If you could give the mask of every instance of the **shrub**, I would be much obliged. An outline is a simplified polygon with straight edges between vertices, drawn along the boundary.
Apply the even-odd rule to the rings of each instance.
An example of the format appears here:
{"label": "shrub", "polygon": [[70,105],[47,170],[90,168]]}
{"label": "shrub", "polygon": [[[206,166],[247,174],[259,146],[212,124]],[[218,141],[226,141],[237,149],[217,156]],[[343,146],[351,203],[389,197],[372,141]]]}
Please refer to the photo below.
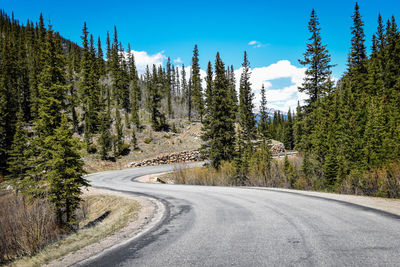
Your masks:
{"label": "shrub", "polygon": [[29,202],[22,196],[15,193],[2,191],[0,194],[0,256],[0,264],[22,256],[31,256],[48,244],[59,238],[63,233],[57,226],[56,219],[51,205],[44,200],[38,199]]}
{"label": "shrub", "polygon": [[175,169],[174,175],[173,180],[174,178],[175,183],[180,184],[208,185],[217,185],[221,186],[225,185],[235,185],[236,181],[236,169],[232,164],[228,162],[224,162],[218,171],[213,168],[205,167],[198,167],[189,169],[181,166]]}
{"label": "shrub", "polygon": [[171,135],[167,134],[166,135],[165,133],[164,138],[169,139],[171,139]]}
{"label": "shrub", "polygon": [[365,195],[372,196],[394,198],[400,198],[400,161],[398,161],[387,165],[381,168],[372,170],[369,172],[363,172],[359,170],[352,170],[348,176],[344,180],[341,184],[339,188],[339,192],[349,194]]}

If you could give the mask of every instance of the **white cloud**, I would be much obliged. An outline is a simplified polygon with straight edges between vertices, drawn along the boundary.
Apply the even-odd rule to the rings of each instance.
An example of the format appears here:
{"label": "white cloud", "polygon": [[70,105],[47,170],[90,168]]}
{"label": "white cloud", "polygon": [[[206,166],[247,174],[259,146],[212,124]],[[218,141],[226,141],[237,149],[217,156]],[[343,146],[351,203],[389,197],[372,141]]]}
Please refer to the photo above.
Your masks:
{"label": "white cloud", "polygon": [[175,64],[176,63],[182,63],[183,62],[181,58],[179,57],[173,60]]}
{"label": "white cloud", "polygon": [[[252,84],[252,90],[255,95],[254,103],[257,110],[261,99],[261,93],[260,93],[262,84],[264,84],[266,91],[267,104],[268,108],[272,108],[286,111],[290,108],[294,111],[299,100],[302,104],[307,97],[304,93],[298,92],[298,87],[302,84],[306,68],[299,68],[293,65],[287,60],[282,60],[265,67],[253,68],[251,71],[251,76],[250,81]],[[289,78],[292,84],[281,88],[272,88],[272,81],[281,78]],[[242,72],[242,68],[235,70],[236,84],[237,91],[239,88],[240,76]]]}
{"label": "white cloud", "polygon": [[[202,88],[205,89],[206,85],[205,78],[207,75],[206,71],[205,71],[201,69],[200,70],[200,76],[202,84]],[[185,67],[186,81],[188,82],[190,77],[191,71],[191,66],[187,66]],[[181,70],[181,66],[179,66],[180,71]]]}
{"label": "white cloud", "polygon": [[254,40],[252,41],[251,41],[247,44],[253,47],[254,48],[259,48],[263,46],[264,46],[266,45],[261,43],[261,42]]}
{"label": "white cloud", "polygon": [[[298,100],[302,105],[307,97],[306,93],[300,93],[297,88],[302,84],[306,68],[299,68],[293,65],[287,60],[281,60],[276,63],[264,67],[260,67],[251,69],[251,76],[250,81],[252,85],[252,89],[255,95],[254,103],[257,111],[258,110],[261,97],[260,91],[263,83],[266,90],[267,107],[277,109],[284,111],[287,111],[289,107],[295,111]],[[144,51],[136,51],[132,50],[134,55],[137,69],[140,75],[144,73],[147,65],[150,67],[154,64],[158,66],[164,64],[167,58],[163,51],[151,55]],[[291,84],[280,88],[273,88],[273,81],[282,78],[289,78]],[[237,92],[239,89],[240,76],[242,72],[242,68],[235,70],[236,86]],[[206,77],[206,71],[200,69],[200,74],[203,88],[207,87],[206,86],[204,78]],[[187,82],[191,71],[191,66],[186,66],[185,69]],[[180,56],[173,61],[176,63],[182,63]],[[249,44],[257,45],[261,43],[252,40]],[[179,65],[179,72],[181,69],[181,65]]]}
{"label": "white cloud", "polygon": [[[164,55],[164,51],[162,51],[152,55],[149,54],[145,51],[139,51],[131,50],[132,53],[133,51],[136,66],[138,73],[141,74],[145,73],[147,64],[148,65],[150,69],[154,63],[156,65],[158,66],[163,64],[163,62],[168,58]],[[127,52],[124,52],[125,57],[127,56]]]}

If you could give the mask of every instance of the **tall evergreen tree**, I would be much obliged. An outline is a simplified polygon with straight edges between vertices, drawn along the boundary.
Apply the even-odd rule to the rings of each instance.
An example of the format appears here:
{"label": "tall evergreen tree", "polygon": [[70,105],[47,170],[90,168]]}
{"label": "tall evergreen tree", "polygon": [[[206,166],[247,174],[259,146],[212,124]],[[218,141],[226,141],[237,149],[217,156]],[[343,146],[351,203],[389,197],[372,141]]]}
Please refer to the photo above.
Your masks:
{"label": "tall evergreen tree", "polygon": [[100,155],[102,160],[106,160],[108,157],[108,153],[111,147],[111,135],[109,127],[110,123],[107,117],[107,115],[106,111],[102,111],[100,119],[101,119],[100,128],[99,146],[100,146]]}
{"label": "tall evergreen tree", "polygon": [[52,135],[61,122],[61,112],[64,106],[63,102],[66,90],[65,79],[65,59],[63,54],[60,40],[55,36],[50,26],[47,32],[44,47],[42,59],[44,63],[43,69],[41,73],[38,86],[39,90],[39,108],[35,128],[36,132],[39,137],[46,137]]}
{"label": "tall evergreen tree", "polygon": [[172,102],[172,98],[171,93],[173,85],[172,82],[172,70],[170,58],[168,56],[168,60],[166,66],[166,75],[165,92],[167,103],[167,112],[169,117],[171,118],[173,117]]}
{"label": "tall evergreen tree", "polygon": [[287,115],[287,119],[284,130],[284,144],[286,149],[292,150],[294,147],[294,140],[293,123],[292,114],[290,108],[289,109]]}
{"label": "tall evergreen tree", "polygon": [[[192,64],[192,76],[191,74],[192,82],[192,98],[194,110],[196,111],[198,118],[202,121],[204,113],[204,103],[202,90],[201,83],[200,71],[199,60],[198,56],[199,54],[197,45],[196,44],[193,51]],[[189,115],[189,121],[190,119],[190,113]]]}
{"label": "tall evergreen tree", "polygon": [[155,131],[160,131],[168,129],[168,125],[166,123],[165,115],[161,112],[160,108],[161,96],[161,88],[162,84],[160,81],[161,76],[157,74],[157,70],[155,65],[153,65],[153,72],[150,83],[149,81],[149,86],[148,92],[149,96],[149,109],[151,116],[151,122],[152,126]]}
{"label": "tall evergreen tree", "polygon": [[250,75],[251,75],[250,68],[250,64],[248,60],[246,50],[244,53],[244,60],[242,65],[243,71],[241,75],[240,81],[239,96],[239,109],[238,107],[240,129],[242,133],[242,137],[245,142],[247,142],[247,147],[249,147],[249,142],[254,138],[255,134],[255,116],[253,112],[254,106],[253,102],[254,94],[251,90]]}
{"label": "tall evergreen tree", "polygon": [[115,124],[116,134],[114,138],[114,144],[113,142],[114,151],[114,155],[115,157],[120,155],[122,151],[124,135],[123,137],[123,126],[121,121],[121,117],[119,109],[119,107],[116,107],[115,116]]}
{"label": "tall evergreen tree", "polygon": [[353,68],[357,68],[358,71],[362,72],[366,72],[366,68],[365,64],[367,59],[365,43],[365,36],[363,28],[364,24],[360,15],[358,3],[356,2],[354,10],[353,19],[353,25],[351,28],[352,32],[351,47],[348,60],[348,66],[350,70]]}
{"label": "tall evergreen tree", "polygon": [[212,162],[212,167],[219,168],[223,160],[231,160],[234,153],[235,132],[234,127],[234,121],[232,118],[232,105],[231,100],[229,97],[229,88],[227,79],[225,73],[225,67],[220,57],[219,53],[217,52],[215,64],[215,76],[213,92],[212,117],[210,123],[210,128],[207,134],[211,137],[208,142],[210,147],[209,155]]}
{"label": "tall evergreen tree", "polygon": [[310,41],[304,54],[304,59],[298,61],[300,64],[308,67],[305,73],[306,74],[302,86],[298,88],[300,92],[305,92],[310,98],[306,100],[310,110],[315,106],[313,105],[326,95],[331,87],[331,67],[333,67],[330,62],[331,58],[326,46],[322,44],[319,25],[319,20],[314,8],[311,13],[311,16],[308,27],[311,36],[308,40]]}
{"label": "tall evergreen tree", "polygon": [[267,102],[266,97],[264,84],[262,84],[261,93],[261,99],[259,112],[260,120],[259,118],[258,129],[259,133],[263,139],[269,139],[270,137],[268,126],[268,117]]}
{"label": "tall evergreen tree", "polygon": [[9,174],[8,179],[14,182],[17,190],[22,186],[21,183],[26,176],[28,168],[26,162],[26,151],[28,151],[28,132],[24,128],[24,115],[22,109],[20,109],[18,114],[18,118],[16,126],[16,130],[9,154],[8,163],[8,168]]}
{"label": "tall evergreen tree", "polygon": [[131,95],[131,119],[134,124],[138,129],[140,125],[139,111],[140,107],[141,95],[141,90],[139,84],[139,80],[137,71],[133,54],[129,44],[128,45],[128,62],[129,76]]}
{"label": "tall evergreen tree", "polygon": [[67,117],[64,113],[61,119],[60,126],[54,130],[54,135],[49,136],[45,139],[48,146],[46,153],[47,160],[44,165],[46,170],[45,175],[46,181],[49,181],[48,197],[51,202],[54,203],[58,224],[62,227],[68,230],[76,229],[77,225],[76,216],[75,212],[81,200],[82,186],[89,186],[88,182],[83,176],[84,172],[83,167],[83,162],[78,151],[79,147],[78,141],[72,137],[72,133],[69,128]]}

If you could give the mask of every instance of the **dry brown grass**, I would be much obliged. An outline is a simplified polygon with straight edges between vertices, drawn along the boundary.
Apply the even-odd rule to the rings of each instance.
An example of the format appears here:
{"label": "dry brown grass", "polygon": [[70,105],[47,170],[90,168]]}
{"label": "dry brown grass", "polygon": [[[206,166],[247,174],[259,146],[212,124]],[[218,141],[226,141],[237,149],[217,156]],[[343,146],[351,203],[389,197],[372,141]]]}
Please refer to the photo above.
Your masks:
{"label": "dry brown grass", "polygon": [[32,256],[48,244],[59,238],[62,234],[61,230],[57,227],[55,215],[50,204],[43,200],[26,201],[24,197],[13,192],[5,191],[0,191],[0,264],[7,262],[21,256]]}
{"label": "dry brown grass", "polygon": [[225,162],[218,171],[213,168],[204,167],[188,168],[182,167],[175,169],[173,173],[168,174],[163,177],[166,179],[172,180],[178,184],[208,185],[225,186],[239,185],[254,186],[276,187],[285,188],[292,188],[305,190],[309,190],[311,182],[300,174],[302,160],[301,156],[289,156],[290,168],[285,169],[284,162],[284,158],[273,159],[270,164],[270,168],[268,169],[267,164],[261,160],[256,156],[251,159],[249,169],[245,179],[240,179],[238,176],[238,171],[232,163]]}
{"label": "dry brown grass", "polygon": [[[80,230],[67,236],[47,246],[38,253],[33,256],[27,254],[22,258],[10,263],[10,266],[41,266],[91,244],[95,243],[123,228],[131,221],[136,219],[141,208],[140,204],[133,200],[122,197],[110,195],[90,195],[85,197],[81,207],[78,212]],[[98,218],[109,210],[110,214],[102,221],[95,225],[94,227],[81,229],[84,226]]]}
{"label": "dry brown grass", "polygon": [[180,184],[205,185],[222,186],[226,186],[235,185],[236,181],[235,176],[236,171],[232,164],[225,161],[217,172],[214,168],[202,167],[189,168],[183,167],[177,167],[173,173],[168,174],[168,178],[172,179],[175,183]]}
{"label": "dry brown grass", "polygon": [[349,194],[363,195],[372,196],[392,198],[400,198],[400,161],[391,163],[381,168],[373,170],[367,173],[363,173],[359,171],[352,171],[341,184],[339,188],[339,192]]}

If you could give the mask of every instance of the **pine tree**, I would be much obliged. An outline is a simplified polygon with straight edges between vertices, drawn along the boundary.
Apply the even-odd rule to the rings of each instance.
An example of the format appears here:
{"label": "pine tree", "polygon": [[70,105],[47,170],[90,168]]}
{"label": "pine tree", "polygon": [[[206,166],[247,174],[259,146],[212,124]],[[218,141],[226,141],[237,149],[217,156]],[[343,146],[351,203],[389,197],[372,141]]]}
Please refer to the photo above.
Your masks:
{"label": "pine tree", "polygon": [[203,156],[205,158],[209,156],[209,145],[207,141],[209,141],[210,137],[208,134],[210,130],[210,125],[213,118],[213,74],[211,62],[209,60],[207,70],[207,75],[205,79],[206,83],[205,98],[205,112],[204,116],[202,129],[204,133],[201,138],[204,142],[205,140],[205,144],[203,144],[201,148],[201,152]]}
{"label": "pine tree", "polygon": [[229,68],[228,71],[229,75],[228,76],[230,88],[230,96],[232,100],[233,106],[233,119],[237,120],[236,119],[238,110],[238,98],[236,90],[236,83],[234,71],[233,66],[232,64],[229,71]]}
{"label": "pine tree", "polygon": [[97,62],[92,35],[90,35],[90,41],[88,38],[88,30],[85,23],[84,23],[82,38],[83,53],[82,54],[81,71],[79,84],[80,96],[83,107],[83,117],[85,125],[84,130],[85,139],[87,147],[89,147],[91,140],[91,135],[97,131],[98,127],[98,116],[100,104],[99,101],[99,97],[100,93],[98,81],[99,79],[99,75],[97,67]]}
{"label": "pine tree", "polygon": [[250,75],[251,75],[250,68],[250,64],[248,60],[246,50],[244,53],[244,60],[242,65],[243,69],[240,80],[239,97],[239,105],[238,109],[239,117],[239,124],[241,129],[242,135],[243,140],[247,143],[247,147],[249,147],[249,142],[254,138],[255,134],[255,116],[253,112],[254,106],[253,102],[254,94],[251,90]]}
{"label": "pine tree", "polygon": [[205,110],[203,124],[204,129],[207,129],[210,123],[210,119],[212,118],[212,111],[213,91],[213,72],[211,63],[209,60],[207,70],[207,75],[205,79],[206,83],[205,98]]}
{"label": "pine tree", "polygon": [[[198,118],[202,121],[204,113],[204,105],[202,89],[201,85],[200,70],[198,55],[199,55],[197,45],[195,45],[193,53],[192,62],[192,76],[191,74],[192,80],[192,98],[194,110],[196,111]],[[189,121],[190,119],[190,114],[189,116]]]}
{"label": "pine tree", "polygon": [[186,93],[186,97],[188,117],[188,121],[191,121],[192,115],[192,81],[192,72],[190,72],[187,88]]}
{"label": "pine tree", "polygon": [[111,147],[111,136],[109,127],[110,123],[107,117],[107,113],[104,110],[101,114],[100,133],[99,141],[101,159],[105,161],[108,157],[108,153]]}
{"label": "pine tree", "polygon": [[8,165],[8,169],[9,175],[7,178],[13,181],[15,186],[16,186],[17,190],[23,186],[20,184],[22,180],[23,181],[26,176],[28,168],[26,162],[26,152],[28,149],[28,132],[24,128],[24,115],[22,109],[20,109],[17,118],[18,116],[14,138],[9,152]]}
{"label": "pine tree", "polygon": [[360,15],[358,3],[356,2],[353,16],[352,17],[353,21],[353,25],[351,28],[352,32],[351,47],[349,56],[348,60],[348,64],[349,70],[356,68],[358,72],[366,73],[366,68],[365,64],[367,59],[365,43],[365,36],[363,28],[364,24],[362,20]]}
{"label": "pine tree", "polygon": [[104,57],[102,48],[101,41],[100,37],[98,37],[97,46],[97,52],[96,56],[97,62],[97,71],[98,77],[105,75],[105,62],[103,57]]}
{"label": "pine tree", "polygon": [[294,146],[296,150],[304,150],[303,139],[303,115],[302,108],[300,105],[299,100],[297,105],[295,118],[294,123]]}
{"label": "pine tree", "polygon": [[338,165],[337,161],[336,152],[334,148],[334,146],[331,146],[327,153],[323,167],[325,182],[325,186],[329,189],[333,189],[332,187],[336,184],[336,180],[338,171]]}
{"label": "pine tree", "polygon": [[308,105],[307,112],[311,111],[316,103],[318,103],[329,91],[331,83],[331,67],[334,66],[330,64],[331,58],[326,46],[322,44],[321,40],[319,24],[319,20],[314,8],[311,13],[311,16],[308,27],[311,36],[308,40],[311,42],[307,45],[307,49],[304,55],[304,59],[298,61],[302,66],[309,66],[305,73],[306,74],[302,86],[298,88],[300,92],[305,92],[310,98],[306,100]]}
{"label": "pine tree", "polygon": [[165,93],[167,101],[167,112],[169,117],[171,118],[173,117],[172,102],[171,92],[172,90],[172,72],[170,59],[168,56],[168,60],[166,66],[166,74]]}
{"label": "pine tree", "polygon": [[294,138],[293,125],[292,114],[290,109],[289,107],[287,118],[287,122],[285,123],[284,130],[284,144],[286,149],[292,150],[294,147]]}
{"label": "pine tree", "polygon": [[215,64],[215,76],[213,92],[212,118],[210,122],[210,128],[207,134],[210,136],[209,142],[210,150],[210,158],[213,167],[218,168],[224,160],[231,160],[234,153],[233,147],[235,140],[234,121],[232,118],[232,105],[231,100],[229,97],[229,88],[225,73],[225,69],[224,64],[220,58],[219,52],[218,54],[217,52]]}
{"label": "pine tree", "polygon": [[2,181],[6,171],[7,166],[6,164],[8,155],[7,154],[8,149],[7,130],[7,126],[6,119],[8,114],[7,109],[7,98],[6,91],[4,85],[3,78],[1,78],[0,83],[0,182]]}
{"label": "pine tree", "polygon": [[152,126],[155,131],[160,131],[167,130],[168,126],[166,122],[165,115],[161,112],[160,108],[161,96],[161,88],[162,84],[160,75],[157,74],[157,70],[155,65],[153,65],[153,73],[151,79],[148,83],[148,91],[149,105],[149,109],[151,116],[151,122]]}
{"label": "pine tree", "polygon": [[260,117],[258,125],[258,131],[262,139],[267,139],[271,138],[268,127],[268,117],[267,102],[265,93],[265,89],[264,84],[262,84],[261,93],[261,101],[259,110],[260,116],[259,114]]}
{"label": "pine tree", "polygon": [[65,80],[65,71],[64,69],[65,63],[60,40],[56,38],[50,26],[47,32],[44,47],[42,60],[44,63],[43,69],[40,75],[38,87],[39,89],[39,108],[35,128],[37,135],[42,138],[52,135],[61,122],[61,112],[64,106],[63,102],[66,89]]}
{"label": "pine tree", "polygon": [[131,92],[131,120],[138,129],[140,126],[140,122],[139,113],[141,97],[141,92],[139,84],[138,85],[139,80],[137,72],[133,54],[129,44],[128,45],[128,62],[129,76]]}
{"label": "pine tree", "polygon": [[85,186],[89,186],[88,182],[83,176],[84,172],[83,167],[83,162],[80,158],[78,141],[72,137],[72,132],[70,131],[68,121],[65,114],[61,118],[60,126],[56,128],[53,135],[46,137],[46,141],[48,149],[46,152],[46,158],[48,159],[45,164],[46,171],[44,175],[49,184],[48,195],[49,200],[54,204],[57,217],[58,224],[62,227],[68,230],[76,229],[77,225],[75,212],[81,200],[81,187]]}
{"label": "pine tree", "polygon": [[116,107],[115,116],[115,123],[116,135],[114,139],[114,145],[113,143],[114,149],[114,156],[116,157],[120,155],[122,151],[123,147],[123,138],[124,140],[123,131],[123,125],[122,125],[120,112],[118,107]]}

